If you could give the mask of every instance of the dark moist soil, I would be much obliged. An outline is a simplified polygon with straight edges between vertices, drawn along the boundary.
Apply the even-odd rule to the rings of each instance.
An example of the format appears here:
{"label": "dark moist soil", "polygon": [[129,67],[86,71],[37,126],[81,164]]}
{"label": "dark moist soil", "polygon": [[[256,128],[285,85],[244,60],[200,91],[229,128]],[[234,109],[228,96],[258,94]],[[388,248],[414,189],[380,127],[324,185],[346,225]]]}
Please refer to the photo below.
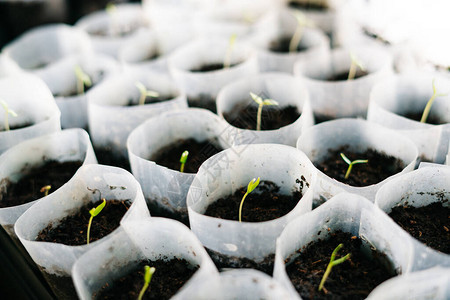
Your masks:
{"label": "dark moist soil", "polygon": [[[295,122],[301,115],[296,106],[291,106],[282,107],[274,106],[266,106],[262,108],[261,119],[261,130],[275,130]],[[227,122],[235,127],[243,129],[256,130],[257,116],[258,107],[254,101],[250,99],[251,103],[246,100],[240,102],[241,104],[236,105],[230,112],[222,113]]]}
{"label": "dark moist soil", "polygon": [[[41,241],[57,243],[73,246],[83,245],[87,244],[87,229],[90,217],[89,210],[97,206],[103,202],[100,200],[94,203],[90,203],[80,209],[78,213],[64,218],[55,228],[52,223],[50,224],[38,234],[37,241]],[[129,201],[111,200],[106,201],[106,205],[99,215],[93,218],[90,234],[90,243],[100,239],[109,234],[119,226],[120,221],[130,206]]]}
{"label": "dark moist soil", "polygon": [[[279,193],[280,187],[270,181],[261,181],[257,188],[249,194],[247,196],[244,202],[242,210],[242,221],[247,222],[259,222],[271,220],[284,216],[294,208],[302,197],[301,191],[296,191],[290,195],[284,195]],[[247,186],[239,189],[232,195],[225,198],[221,198],[208,206],[205,215],[217,218],[237,221],[239,218],[239,208],[242,198],[246,192]]]}
{"label": "dark moist soil", "polygon": [[[26,123],[21,124],[17,125],[13,125],[15,126],[10,125],[10,130],[13,130],[25,128],[31,126],[35,124],[33,123],[28,122]],[[3,127],[2,126],[0,131],[5,131],[5,128]],[[2,125],[4,126],[3,123]]]}
{"label": "dark moist soil", "polygon": [[[145,99],[144,105],[145,104],[151,104],[163,102],[174,99],[177,96],[173,95],[161,95],[157,97],[151,97],[147,96]],[[129,99],[127,106],[135,106],[139,105],[139,98],[135,99]]]}
{"label": "dark moist soil", "polygon": [[275,254],[271,254],[264,258],[264,260],[260,262],[256,262],[250,259],[242,257],[228,256],[207,248],[205,248],[211,258],[216,266],[220,270],[230,268],[239,268],[237,269],[245,268],[249,268],[258,270],[263,272],[271,276],[272,276],[273,271]]}
{"label": "dark moist soil", "polygon": [[[431,114],[429,114],[427,119],[426,122],[428,124],[437,125],[446,124],[446,123],[436,116]],[[403,115],[403,116],[412,120],[420,122],[420,121],[422,117],[422,112],[409,112]]]}
{"label": "dark moist soil", "polygon": [[206,109],[216,114],[217,112],[216,104],[216,100],[215,98],[205,94],[202,94],[197,97],[188,97],[187,101],[189,107],[193,107]]}
{"label": "dark moist soil", "polygon": [[[349,71],[341,73],[335,74],[334,74],[327,78],[327,81],[347,81],[348,79],[348,75]],[[368,72],[358,69],[356,72],[354,79],[352,79],[352,80],[360,78],[364,76],[368,75]]]}
{"label": "dark moist soil", "polygon": [[205,160],[223,150],[218,144],[217,140],[208,140],[199,142],[192,138],[184,140],[181,139],[169,145],[162,148],[149,159],[159,165],[161,165],[173,170],[179,171],[181,166],[180,159],[182,153],[187,150],[189,153],[185,166],[184,173],[197,173],[200,166]]}
{"label": "dark moist soil", "polygon": [[[292,37],[284,36],[286,37],[282,37],[278,40],[270,42],[269,50],[273,52],[282,53],[290,53],[289,48]],[[296,49],[296,52],[300,52],[304,51],[308,49],[309,48],[305,46],[300,42]]]}
{"label": "dark moist soil", "polygon": [[[286,259],[286,270],[289,277],[295,288],[303,299],[365,299],[374,288],[383,282],[395,275],[392,267],[388,267],[389,263],[385,255],[374,251],[372,255],[375,259],[368,258],[361,250],[362,243],[360,239],[349,234],[338,231],[334,233],[326,240],[313,241],[304,248],[298,250],[299,256],[292,261]],[[319,292],[318,287],[329,262],[331,254],[336,247],[342,242],[343,246],[337,254],[335,259],[342,257],[349,253],[351,254],[351,258],[340,264],[333,267],[329,276],[324,285],[324,289]]]}
{"label": "dark moist soil", "polygon": [[[447,254],[450,254],[450,207],[443,207],[442,202],[438,202],[422,207],[400,206],[394,207],[389,215],[394,221],[415,238],[429,247]],[[444,201],[450,201],[448,199]]]}
{"label": "dark moist soil", "polygon": [[[193,72],[208,72],[220,70],[225,68],[223,63],[211,63],[209,64],[204,64],[199,67],[191,69],[190,71]],[[240,63],[233,63],[235,64],[230,64],[230,68],[235,66],[239,64]]]}
{"label": "dark moist soil", "polygon": [[[332,149],[328,150],[328,154],[324,161],[314,164],[318,169],[327,175],[343,183],[358,187],[366,186],[378,183],[390,176],[400,172],[404,167],[403,162],[395,157],[369,149],[361,153],[356,153],[349,150],[349,146],[345,145],[336,150]],[[352,161],[359,159],[368,159],[368,163],[354,164],[348,179],[345,179],[345,174],[348,168],[348,164],[341,157],[340,153],[344,153],[344,155]]]}
{"label": "dark moist soil", "polygon": [[95,146],[94,150],[98,163],[100,164],[118,167],[122,168],[130,172],[131,172],[131,167],[128,159],[115,153],[111,148],[107,147],[101,148],[96,148]]}
{"label": "dark moist soil", "polygon": [[313,11],[326,11],[328,10],[327,1],[323,1],[322,3],[317,3],[313,1],[297,1],[293,0],[288,2],[288,6],[295,9]]}
{"label": "dark moist soil", "polygon": [[315,124],[319,124],[325,122],[337,119],[336,117],[330,115],[315,113],[314,116]]}
{"label": "dark moist soil", "polygon": [[150,212],[152,217],[161,217],[173,219],[179,221],[184,224],[188,227],[190,228],[187,209],[183,209],[178,211],[170,209],[169,208],[164,206],[166,203],[169,207],[168,202],[160,204],[155,200],[151,198],[146,198],[146,200],[147,206]]}
{"label": "dark moist soil", "polygon": [[[57,97],[72,97],[82,95],[87,93],[88,91],[89,90],[95,86],[93,85],[90,86],[84,85],[84,93],[79,94],[77,89],[76,89],[68,93],[55,94],[52,96]],[[100,76],[103,77],[103,71],[102,71]]]}
{"label": "dark moist soil", "polygon": [[128,274],[111,283],[106,283],[98,293],[98,295],[94,295],[94,299],[137,299],[144,284],[144,267],[147,265],[156,269],[153,275],[149,286],[144,295],[143,299],[169,299],[189,280],[199,267],[190,265],[185,259],[173,259],[166,261],[159,259],[160,260],[150,261],[146,260],[141,262],[135,269]]}
{"label": "dark moist soil", "polygon": [[0,196],[0,207],[9,207],[24,204],[44,197],[44,193],[40,192],[41,188],[47,185],[51,185],[50,194],[59,188],[72,178],[75,173],[82,164],[82,161],[70,161],[66,162],[48,161],[42,166],[23,170],[23,177],[16,183],[11,183],[7,178],[2,180],[7,182],[5,191],[2,190]]}

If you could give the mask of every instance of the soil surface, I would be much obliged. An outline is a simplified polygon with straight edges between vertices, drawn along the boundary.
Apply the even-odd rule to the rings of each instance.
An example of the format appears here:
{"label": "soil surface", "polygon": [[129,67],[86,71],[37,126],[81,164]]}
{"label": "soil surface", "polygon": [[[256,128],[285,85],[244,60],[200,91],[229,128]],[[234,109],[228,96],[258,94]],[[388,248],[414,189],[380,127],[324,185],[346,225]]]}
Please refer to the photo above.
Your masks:
{"label": "soil surface", "polygon": [[[242,222],[259,222],[271,220],[284,216],[294,208],[300,200],[302,196],[301,191],[297,191],[289,195],[284,195],[279,192],[280,187],[270,181],[261,181],[257,188],[249,194],[247,196],[244,202],[242,210]],[[220,198],[209,206],[204,214],[210,216],[222,219],[233,220],[239,220],[239,208],[241,200],[247,190],[247,185],[237,190],[234,194],[224,198]]]}
{"label": "soil surface", "polygon": [[[278,40],[271,42],[269,48],[270,51],[280,53],[290,53],[289,48],[292,37],[290,36],[285,36],[283,37],[282,37]],[[300,42],[296,49],[296,52],[301,52],[307,50],[308,48]]]}
{"label": "soil surface", "polygon": [[[349,71],[341,73],[335,74],[334,74],[327,78],[327,81],[347,81],[348,79],[348,75]],[[358,69],[353,80],[356,79],[360,78],[369,74],[368,72]]]}
{"label": "soil surface", "polygon": [[[10,125],[10,130],[13,130],[25,128],[31,126],[35,124],[33,123],[27,123],[29,122],[21,124],[15,125]],[[5,129],[3,123],[3,121],[1,125],[0,123],[0,131],[5,131]]]}
{"label": "soil surface", "polygon": [[181,166],[180,159],[183,152],[187,150],[189,153],[185,166],[184,173],[197,173],[200,166],[205,160],[223,150],[218,144],[217,140],[208,140],[199,142],[192,138],[184,140],[179,140],[174,143],[164,147],[157,151],[158,152],[148,159],[157,163],[156,164],[164,166],[173,170],[179,171]]}
{"label": "soil surface", "polygon": [[[208,72],[220,70],[225,68],[223,63],[211,63],[209,64],[204,64],[197,68],[194,68],[189,71],[191,72]],[[240,63],[233,63],[235,64],[230,64],[230,68],[235,66],[239,64]]]}
{"label": "soil surface", "polygon": [[0,201],[0,207],[9,207],[24,204],[44,197],[44,193],[39,190],[46,185],[52,185],[49,194],[55,191],[71,179],[78,169],[82,165],[82,161],[70,161],[66,162],[48,161],[42,166],[23,170],[23,177],[16,183],[11,183],[7,178],[1,180],[7,182],[5,191],[1,190]]}
{"label": "soil surface", "polygon": [[132,271],[128,274],[111,283],[106,283],[98,293],[98,295],[94,295],[94,299],[137,299],[144,284],[144,267],[147,265],[156,269],[151,279],[150,285],[144,295],[143,299],[169,299],[189,280],[199,267],[190,265],[185,259],[173,259],[166,261],[162,260],[148,261],[143,261]]}
{"label": "soil surface", "polygon": [[[301,115],[296,106],[287,106],[283,107],[275,106],[266,106],[262,108],[261,119],[261,130],[275,130],[295,122]],[[256,130],[258,105],[252,100],[243,100],[232,109],[231,112],[227,112],[223,113],[223,116],[227,122],[235,127],[243,129]]]}
{"label": "soil surface", "polygon": [[320,2],[314,1],[298,1],[292,0],[288,2],[288,6],[292,8],[303,10],[314,11],[327,11],[328,9],[327,1],[318,1]]}
{"label": "soil surface", "polygon": [[98,148],[94,147],[94,151],[99,164],[107,165],[112,166],[119,167],[131,172],[131,168],[130,163],[128,159],[122,156],[120,156],[111,149],[110,147]]}
{"label": "soil surface", "polygon": [[[430,113],[426,121],[427,124],[437,125],[446,124],[446,122],[437,117],[437,116]],[[412,120],[420,122],[423,112],[409,112],[403,115],[403,116]]]}
{"label": "soil surface", "polygon": [[[349,146],[345,145],[336,150],[330,149],[327,156],[324,161],[318,163],[314,162],[314,165],[321,171],[327,175],[343,183],[358,187],[366,186],[378,183],[390,176],[400,172],[405,167],[402,161],[392,156],[389,156],[372,149],[369,149],[361,153],[355,153],[349,150]],[[348,164],[341,157],[340,153],[344,153],[344,155],[352,161],[359,159],[368,160],[368,163],[354,164],[348,179],[345,179],[345,175],[348,168]]]}
{"label": "soil surface", "polygon": [[57,299],[71,300],[75,300],[79,299],[71,276],[58,276],[49,273],[44,270],[42,272],[47,282],[50,286]]}
{"label": "soil surface", "polygon": [[206,94],[202,94],[197,97],[188,97],[187,101],[189,107],[203,108],[208,110],[214,113],[217,113],[216,100],[215,98],[210,96]]}
{"label": "soil surface", "polygon": [[[87,244],[87,229],[90,217],[89,210],[97,206],[103,202],[100,200],[94,203],[91,202],[87,205],[81,208],[78,213],[64,218],[61,223],[55,226],[51,223],[38,234],[37,241],[43,241],[63,244],[73,246],[83,245]],[[107,235],[117,228],[123,216],[127,211],[131,204],[127,201],[113,200],[108,200],[105,207],[97,216],[93,218],[90,234],[90,243],[100,239]]]}
{"label": "soil surface", "polygon": [[[170,100],[172,100],[177,97],[174,95],[169,95],[171,94],[167,95],[160,95],[156,97],[152,97],[148,96],[145,98],[145,100],[144,104],[151,104],[163,102]],[[135,98],[137,99],[129,99],[127,106],[134,106],[139,105],[139,98]]]}
{"label": "soil surface", "polygon": [[[423,207],[399,206],[394,207],[389,215],[394,221],[415,238],[421,242],[434,249],[450,255],[450,207],[444,207],[440,201]],[[450,201],[447,199],[443,201]]]}
{"label": "soil surface", "polygon": [[[361,250],[362,243],[360,239],[349,234],[338,231],[325,240],[320,240],[312,242],[304,248],[298,250],[299,256],[292,261],[288,260],[286,268],[287,273],[297,292],[301,295],[302,299],[364,299],[378,285],[395,275],[391,267],[386,267],[389,263],[384,255],[376,252],[371,254],[375,259],[368,258]],[[335,259],[342,257],[349,253],[352,254],[350,258],[342,263],[333,267],[329,276],[325,283],[323,291],[318,291],[318,287],[330,260],[330,257],[334,249],[342,242],[343,246],[338,252]]]}
{"label": "soil surface", "polygon": [[313,124],[318,124],[329,121],[337,119],[339,119],[334,116],[324,114],[316,113],[314,115],[314,119],[315,123]]}

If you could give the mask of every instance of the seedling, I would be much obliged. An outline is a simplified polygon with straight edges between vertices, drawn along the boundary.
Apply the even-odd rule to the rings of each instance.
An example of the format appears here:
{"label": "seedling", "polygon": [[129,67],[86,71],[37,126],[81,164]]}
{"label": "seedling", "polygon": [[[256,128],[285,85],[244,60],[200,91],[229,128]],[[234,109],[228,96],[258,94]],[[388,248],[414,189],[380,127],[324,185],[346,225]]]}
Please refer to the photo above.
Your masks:
{"label": "seedling", "polygon": [[231,65],[231,60],[232,52],[234,48],[237,37],[237,35],[236,34],[232,34],[229,40],[228,48],[227,49],[224,59],[223,66],[225,69],[230,67]]}
{"label": "seedling", "polygon": [[357,68],[361,69],[362,71],[366,71],[366,69],[365,67],[356,55],[352,52],[350,52],[351,63],[349,71],[347,80],[352,80],[355,78],[356,74]]}
{"label": "seedling", "polygon": [[11,113],[11,116],[15,117],[19,116],[12,110],[11,110],[6,102],[0,99],[0,102],[3,107],[5,112],[5,116],[4,123],[5,131],[9,131],[10,130],[9,121],[9,116]]}
{"label": "seedling", "polygon": [[139,90],[140,92],[139,105],[144,105],[146,97],[158,97],[159,95],[159,93],[155,91],[147,90],[147,88],[140,82],[136,82],[135,85]]}
{"label": "seedling", "polygon": [[189,153],[188,151],[184,151],[181,156],[180,159],[181,166],[180,167],[180,172],[184,173],[185,164],[187,160]]}
{"label": "seedling", "polygon": [[77,80],[77,90],[78,94],[84,94],[85,90],[85,86],[88,87],[92,86],[92,82],[91,79],[88,74],[85,73],[79,65],[76,65],[74,69]]}
{"label": "seedling", "polygon": [[304,33],[304,28],[309,27],[311,28],[315,26],[313,22],[305,16],[306,15],[299,11],[297,11],[293,13],[297,21],[297,26],[295,31],[291,39],[289,46],[289,52],[291,53],[296,52]]}
{"label": "seedling", "polygon": [[423,112],[420,122],[423,123],[425,123],[427,119],[431,109],[433,103],[436,97],[445,96],[448,94],[437,94],[436,88],[435,85],[435,79],[432,80],[432,85],[433,93],[431,97],[428,101]]}
{"label": "seedling", "polygon": [[96,207],[91,209],[89,212],[91,216],[89,220],[87,232],[87,244],[89,244],[90,238],[90,231],[92,223],[93,218],[99,214],[102,211],[106,204],[106,201],[103,197],[102,200],[103,202]]}
{"label": "seedling", "polygon": [[41,193],[44,193],[44,197],[47,196],[48,196],[49,192],[50,188],[51,190],[51,185],[45,185],[47,186],[43,186],[40,190]]}
{"label": "seedling", "polygon": [[349,165],[344,178],[347,180],[351,172],[352,168],[354,164],[364,163],[368,163],[368,160],[364,160],[360,159],[359,160],[349,161],[351,160],[344,155],[346,154],[340,153],[341,156],[344,161]]}
{"label": "seedling", "polygon": [[247,191],[244,195],[240,203],[239,210],[239,222],[243,221],[242,220],[242,210],[243,204],[247,195],[251,193],[259,184],[260,180],[260,177],[256,178],[258,179],[254,178],[249,182],[247,189]]}
{"label": "seedling", "polygon": [[151,281],[151,279],[156,270],[154,267],[150,267],[147,265],[143,268],[145,269],[144,280],[144,285],[141,290],[138,297],[138,300],[142,300],[143,297],[145,293],[148,288]]}
{"label": "seedling", "polygon": [[344,262],[348,259],[350,258],[351,254],[349,253],[346,255],[336,260],[335,261],[335,257],[337,253],[343,246],[342,242],[341,244],[340,244],[336,247],[332,253],[330,261],[319,285],[318,291],[320,291],[324,288],[324,284],[328,277],[333,267]]}
{"label": "seedling", "polygon": [[261,120],[262,110],[263,106],[278,105],[278,102],[274,100],[270,99],[263,99],[259,96],[251,92],[250,91],[250,95],[254,101],[258,104],[257,119],[257,123],[256,130],[261,130]]}

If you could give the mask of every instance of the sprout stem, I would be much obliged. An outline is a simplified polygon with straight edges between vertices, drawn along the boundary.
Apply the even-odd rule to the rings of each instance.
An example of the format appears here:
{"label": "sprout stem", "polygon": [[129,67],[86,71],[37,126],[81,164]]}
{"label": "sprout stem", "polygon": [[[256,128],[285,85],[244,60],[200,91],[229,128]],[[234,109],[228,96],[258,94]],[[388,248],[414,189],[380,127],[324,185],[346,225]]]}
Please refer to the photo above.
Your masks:
{"label": "sprout stem", "polygon": [[40,189],[41,194],[42,193],[44,193],[44,197],[47,196],[48,196],[49,192],[50,188],[51,190],[51,185],[47,185],[45,186]]}
{"label": "sprout stem", "polygon": [[258,186],[260,181],[260,177],[256,178],[258,179],[254,178],[248,183],[247,190],[242,199],[240,203],[239,210],[239,222],[242,222],[242,210],[244,201],[248,194],[249,194]]}
{"label": "sprout stem", "polygon": [[229,40],[229,43],[224,60],[223,66],[225,69],[230,67],[231,65],[231,60],[232,52],[234,48],[235,43],[237,38],[237,35],[236,34],[232,34]]}
{"label": "sprout stem", "polygon": [[340,153],[341,156],[344,161],[349,165],[344,178],[347,180],[351,172],[352,168],[354,164],[364,163],[368,163],[368,160],[362,160],[362,159],[351,161],[346,157],[344,153]]}
{"label": "sprout stem", "polygon": [[362,63],[356,56],[355,54],[351,52],[350,54],[351,62],[347,80],[352,80],[354,79],[356,75],[357,67],[358,67],[363,71],[367,70],[366,69]]}
{"label": "sprout stem", "polygon": [[420,122],[422,123],[426,123],[426,121],[430,112],[432,105],[436,97],[441,96],[445,96],[448,94],[437,94],[436,88],[435,85],[435,79],[433,79],[432,82],[433,93],[431,97],[428,101],[422,115]]}
{"label": "sprout stem", "polygon": [[349,253],[343,257],[340,258],[336,260],[335,261],[335,257],[337,253],[343,246],[342,242],[341,244],[340,244],[336,247],[332,253],[329,264],[328,264],[325,272],[319,285],[318,291],[320,291],[323,289],[325,281],[326,281],[333,267],[344,262],[345,261],[350,258],[351,254]]}
{"label": "sprout stem", "polygon": [[93,219],[96,216],[102,211],[106,204],[106,201],[103,197],[102,201],[104,201],[96,207],[91,209],[89,212],[91,216],[89,220],[87,232],[87,244],[89,244],[90,238],[90,231]]}
{"label": "sprout stem", "polygon": [[0,103],[4,109],[5,113],[5,118],[4,123],[5,131],[9,131],[10,130],[9,121],[9,115],[10,113],[13,117],[17,117],[17,114],[12,110],[11,110],[6,102],[2,100],[0,100]]}
{"label": "sprout stem", "polygon": [[144,285],[141,290],[138,297],[138,300],[142,300],[143,297],[145,293],[148,288],[151,281],[151,279],[156,270],[154,267],[150,267],[147,265],[143,268],[145,269],[144,280]]}
{"label": "sprout stem", "polygon": [[250,95],[254,101],[258,104],[257,119],[256,130],[259,131],[261,130],[261,122],[262,110],[263,106],[268,105],[266,106],[273,105],[278,105],[278,102],[274,100],[270,99],[264,99],[264,100],[259,96],[251,92],[250,91]]}
{"label": "sprout stem", "polygon": [[181,166],[180,167],[180,172],[182,173],[184,172],[185,164],[187,160],[189,153],[188,151],[184,151],[181,156],[180,159]]}

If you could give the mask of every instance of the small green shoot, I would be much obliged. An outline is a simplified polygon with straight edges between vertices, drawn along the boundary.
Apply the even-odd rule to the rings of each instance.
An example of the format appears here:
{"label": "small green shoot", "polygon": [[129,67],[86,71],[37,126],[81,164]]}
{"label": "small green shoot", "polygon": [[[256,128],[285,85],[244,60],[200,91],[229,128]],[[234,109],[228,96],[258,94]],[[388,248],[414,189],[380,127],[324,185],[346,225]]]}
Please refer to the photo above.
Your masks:
{"label": "small green shoot", "polygon": [[423,112],[420,122],[422,123],[426,123],[426,121],[430,112],[432,105],[436,97],[446,96],[448,94],[437,94],[436,88],[435,85],[435,79],[432,80],[432,85],[433,93],[431,97],[428,101]]}
{"label": "small green shoot", "polygon": [[139,103],[139,105],[144,105],[146,97],[158,97],[159,95],[159,93],[155,91],[147,90],[147,88],[140,82],[136,82],[135,85],[139,90],[140,94]]}
{"label": "small green shoot", "polygon": [[182,173],[184,172],[185,164],[187,160],[189,153],[187,150],[183,152],[180,158],[180,164],[181,162],[180,171]]}
{"label": "small green shoot", "polygon": [[304,33],[304,28],[308,27],[312,28],[315,26],[313,22],[305,16],[305,14],[299,11],[296,11],[293,13],[297,21],[297,26],[295,31],[291,39],[289,46],[289,52],[292,53],[296,52]]}
{"label": "small green shoot", "polygon": [[324,288],[324,284],[328,277],[333,267],[344,262],[348,259],[350,258],[351,254],[349,253],[346,255],[336,260],[335,261],[335,257],[337,253],[343,246],[342,242],[341,244],[340,244],[336,247],[332,253],[329,264],[328,265],[325,272],[319,285],[318,291],[320,291]]}
{"label": "small green shoot", "polygon": [[344,161],[349,165],[344,178],[347,180],[351,172],[352,168],[354,164],[364,163],[368,163],[368,160],[364,160],[360,159],[358,160],[350,161],[350,159],[346,157],[344,153],[340,153],[341,156]]}
{"label": "small green shoot", "polygon": [[251,92],[250,91],[250,95],[253,100],[258,104],[257,119],[257,123],[256,130],[261,130],[261,120],[262,110],[263,106],[276,105],[278,105],[278,102],[274,100],[270,99],[263,99],[259,96]]}
{"label": "small green shoot", "polygon": [[229,68],[231,65],[231,59],[233,50],[236,42],[237,36],[236,34],[232,34],[229,40],[228,48],[227,49],[224,59],[223,65],[224,69]]}
{"label": "small green shoot", "polygon": [[106,13],[107,13],[111,20],[111,25],[110,23],[111,29],[111,36],[116,36],[114,35],[119,34],[117,16],[117,7],[114,3],[110,2],[106,5],[105,9]]}
{"label": "small green shoot", "polygon": [[44,193],[44,197],[47,196],[48,196],[49,192],[50,188],[51,190],[51,185],[45,185],[47,186],[43,186],[40,190],[41,193]]}
{"label": "small green shoot", "polygon": [[77,80],[77,90],[78,94],[84,94],[85,90],[85,86],[88,87],[92,86],[92,82],[90,76],[85,73],[79,65],[76,65],[74,69]]}
{"label": "small green shoot", "polygon": [[366,69],[365,67],[356,55],[352,52],[350,52],[351,65],[349,71],[347,80],[352,80],[355,78],[356,74],[357,68],[361,69],[362,71],[366,71]]}
{"label": "small green shoot", "polygon": [[91,209],[89,212],[91,216],[89,220],[87,232],[87,244],[89,244],[90,238],[90,231],[92,223],[93,218],[99,214],[102,211],[106,204],[106,201],[103,197],[102,200],[103,202],[96,207]]}
{"label": "small green shoot", "polygon": [[10,109],[7,103],[4,101],[0,99],[0,103],[4,109],[5,113],[5,117],[4,122],[5,131],[9,131],[10,130],[9,121],[9,115],[14,116],[12,117],[16,117],[18,116],[17,113]]}
{"label": "small green shoot", "polygon": [[144,285],[141,290],[138,297],[138,300],[142,300],[145,293],[148,288],[151,281],[151,279],[156,270],[154,267],[150,267],[147,265],[143,268],[145,269],[144,280]]}
{"label": "small green shoot", "polygon": [[258,179],[254,178],[249,182],[247,189],[247,191],[244,195],[240,203],[239,210],[239,222],[242,222],[242,210],[244,201],[248,194],[249,194],[259,185],[260,181],[260,177],[256,178]]}

